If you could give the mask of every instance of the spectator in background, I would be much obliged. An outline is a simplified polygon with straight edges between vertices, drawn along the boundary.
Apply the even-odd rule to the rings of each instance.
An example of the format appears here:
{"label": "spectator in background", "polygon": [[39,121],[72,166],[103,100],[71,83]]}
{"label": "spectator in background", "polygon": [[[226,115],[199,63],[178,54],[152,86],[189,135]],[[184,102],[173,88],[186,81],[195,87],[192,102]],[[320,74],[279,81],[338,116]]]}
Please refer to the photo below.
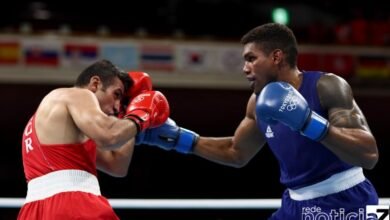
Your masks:
{"label": "spectator in background", "polygon": [[352,18],[350,22],[351,32],[351,43],[354,45],[367,45],[368,43],[368,21],[364,16],[363,11],[359,8],[353,9],[353,13]]}

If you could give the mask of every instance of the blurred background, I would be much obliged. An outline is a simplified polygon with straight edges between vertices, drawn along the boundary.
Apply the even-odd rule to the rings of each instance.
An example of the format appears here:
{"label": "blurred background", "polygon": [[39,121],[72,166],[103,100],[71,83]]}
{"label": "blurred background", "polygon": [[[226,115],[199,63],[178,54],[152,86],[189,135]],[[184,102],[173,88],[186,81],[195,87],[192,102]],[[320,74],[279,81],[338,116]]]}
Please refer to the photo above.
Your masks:
{"label": "blurred background", "polygon": [[[295,33],[300,47],[299,66],[300,70],[318,70],[332,72],[345,78],[352,86],[356,100],[366,117],[378,143],[381,158],[375,169],[364,172],[376,187],[380,197],[390,197],[388,174],[390,139],[387,130],[390,120],[387,112],[390,107],[390,5],[373,1],[311,1],[199,0],[151,0],[123,2],[86,2],[12,1],[7,3],[0,15],[0,60],[1,144],[3,148],[0,157],[0,197],[25,197],[26,187],[22,166],[20,140],[25,124],[47,92],[57,87],[70,86],[82,69],[96,60],[104,58],[109,59],[125,70],[140,70],[151,74],[155,88],[166,94],[171,106],[171,116],[179,125],[193,130],[204,136],[230,136],[244,116],[246,104],[251,94],[248,84],[241,71],[242,65],[240,37],[253,27],[272,21],[287,24]],[[221,166],[191,155],[184,155],[146,146],[138,146],[135,151],[128,176],[124,178],[113,178],[99,172],[102,193],[109,198],[280,198],[284,188],[279,184],[279,171],[277,163],[268,148],[264,148],[246,167],[239,169]],[[123,219],[263,219],[275,210],[116,210]],[[0,208],[0,219],[15,219],[19,209]]]}

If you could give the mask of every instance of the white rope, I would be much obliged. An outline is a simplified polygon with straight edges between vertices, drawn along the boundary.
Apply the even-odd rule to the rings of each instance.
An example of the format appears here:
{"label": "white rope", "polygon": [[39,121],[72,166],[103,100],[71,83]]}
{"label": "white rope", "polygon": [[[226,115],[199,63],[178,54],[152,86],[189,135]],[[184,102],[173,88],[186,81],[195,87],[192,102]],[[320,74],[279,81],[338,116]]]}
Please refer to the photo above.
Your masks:
{"label": "white rope", "polygon": [[130,207],[137,209],[203,209],[275,209],[280,207],[281,203],[280,199],[110,199],[109,201],[114,208],[122,208],[124,209]]}
{"label": "white rope", "polygon": [[[276,209],[280,207],[281,203],[281,199],[109,199],[110,204],[117,209]],[[18,208],[22,206],[26,198],[0,198],[0,208]],[[379,205],[386,205],[390,206],[390,197],[386,198],[379,198]]]}

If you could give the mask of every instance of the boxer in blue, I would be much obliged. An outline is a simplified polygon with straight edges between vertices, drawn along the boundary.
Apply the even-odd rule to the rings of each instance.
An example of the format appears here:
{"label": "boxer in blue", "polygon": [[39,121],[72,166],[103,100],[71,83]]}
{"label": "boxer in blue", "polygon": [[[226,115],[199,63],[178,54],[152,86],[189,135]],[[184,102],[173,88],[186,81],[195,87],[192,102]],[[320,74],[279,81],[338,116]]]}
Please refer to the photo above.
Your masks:
{"label": "boxer in blue", "polygon": [[154,145],[167,150],[173,149],[182,153],[191,153],[215,162],[235,167],[241,167],[248,163],[267,142],[271,150],[279,162],[281,175],[280,181],[286,188],[282,198],[282,206],[269,218],[284,220],[309,219],[364,219],[366,205],[378,205],[378,196],[373,186],[363,173],[363,169],[373,169],[378,160],[378,151],[375,138],[371,132],[364,116],[353,97],[351,88],[345,80],[334,74],[315,71],[300,71],[297,66],[298,49],[295,36],[289,28],[280,24],[268,23],[251,30],[242,37],[244,65],[243,70],[253,89],[253,93],[248,102],[245,116],[237,128],[233,136],[216,138],[200,136],[194,132],[177,126],[173,120],[169,120],[161,127],[150,129],[138,135],[137,142],[150,145]]}

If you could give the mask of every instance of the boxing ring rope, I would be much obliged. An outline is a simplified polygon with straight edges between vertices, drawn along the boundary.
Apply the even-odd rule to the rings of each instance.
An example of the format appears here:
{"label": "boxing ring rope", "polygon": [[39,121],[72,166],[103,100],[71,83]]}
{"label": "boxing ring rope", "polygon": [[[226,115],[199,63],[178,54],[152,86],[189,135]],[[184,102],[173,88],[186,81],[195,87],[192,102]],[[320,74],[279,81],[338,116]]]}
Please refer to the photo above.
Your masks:
{"label": "boxing ring rope", "polygon": [[[112,205],[114,209],[276,209],[280,207],[281,203],[281,199],[109,199],[110,204]],[[0,198],[0,208],[17,208],[21,207],[24,202],[25,198]],[[390,206],[390,197],[386,198],[379,198],[379,205],[386,205]]]}

